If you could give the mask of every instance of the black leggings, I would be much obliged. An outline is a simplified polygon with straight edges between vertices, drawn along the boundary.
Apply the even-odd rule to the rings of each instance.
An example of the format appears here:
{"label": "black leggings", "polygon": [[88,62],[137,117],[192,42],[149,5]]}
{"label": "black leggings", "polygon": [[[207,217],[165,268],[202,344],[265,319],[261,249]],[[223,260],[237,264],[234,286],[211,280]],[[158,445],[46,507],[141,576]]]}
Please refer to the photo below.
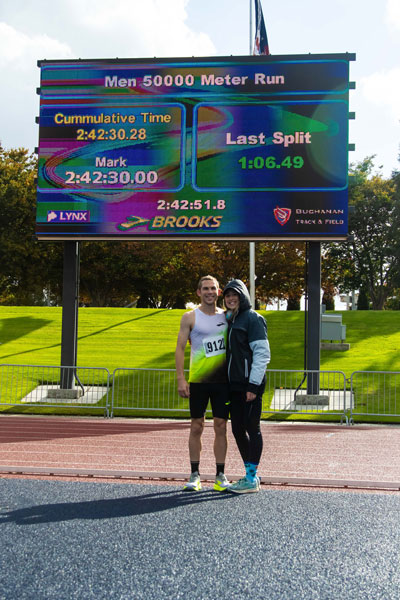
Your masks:
{"label": "black leggings", "polygon": [[262,395],[258,396],[251,402],[246,402],[246,392],[238,392],[234,391],[230,393],[230,409],[232,432],[235,438],[239,451],[244,462],[259,463],[263,448],[263,440],[260,428],[260,420],[262,408]]}

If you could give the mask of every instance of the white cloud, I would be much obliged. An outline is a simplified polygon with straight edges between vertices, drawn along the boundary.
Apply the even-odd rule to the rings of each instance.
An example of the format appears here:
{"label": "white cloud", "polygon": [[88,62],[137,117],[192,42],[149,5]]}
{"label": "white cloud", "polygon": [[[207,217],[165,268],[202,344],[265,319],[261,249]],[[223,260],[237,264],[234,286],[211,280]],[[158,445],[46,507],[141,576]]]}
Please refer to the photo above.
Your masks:
{"label": "white cloud", "polygon": [[399,30],[400,32],[400,4],[399,0],[387,0],[385,15],[385,19],[386,23],[390,29]]}
{"label": "white cloud", "polygon": [[[115,0],[112,4],[104,0],[97,0],[95,14],[93,10],[93,4],[91,0],[80,3],[79,20],[81,26],[91,35],[101,36],[104,56],[134,57],[163,56],[209,55],[215,53],[215,47],[208,35],[204,33],[192,31],[186,24],[187,17],[186,8],[189,0],[145,0]],[[113,43],[109,43],[110,36]]]}
{"label": "white cloud", "polygon": [[44,34],[30,36],[1,21],[0,23],[0,68],[12,67],[12,69],[24,70],[29,69],[31,65],[41,58],[49,54],[57,58],[68,58],[73,55],[69,46],[49,37],[48,35]]}
{"label": "white cloud", "polygon": [[[26,34],[32,36],[34,32],[40,39],[50,33],[52,38],[66,41],[74,57],[91,58],[174,56],[212,55],[216,53],[216,48],[209,35],[191,28],[187,24],[188,17],[186,9],[189,0],[112,0],[63,0],[36,0],[36,3],[24,2],[15,9],[11,3],[0,7],[0,19],[15,28],[22,36]],[[52,47],[46,47],[47,53],[40,58],[60,58],[59,52],[54,53]]]}
{"label": "white cloud", "polygon": [[[207,34],[192,31],[186,24],[187,14],[185,8],[188,0],[145,0],[114,0],[111,6],[109,2],[101,1],[96,2],[96,11],[94,15],[89,1],[80,11],[80,23],[90,34],[103,37],[103,51],[109,56],[116,56],[116,46],[118,46],[118,56],[132,57],[200,55],[215,54],[215,47]],[[110,45],[106,39],[111,33],[114,38],[114,43]],[[118,37],[118,43],[115,42]]]}
{"label": "white cloud", "polygon": [[390,115],[398,125],[400,117],[400,66],[395,68],[374,73],[367,77],[362,78],[361,83],[362,92],[364,96],[368,101],[385,109],[389,109]]}
{"label": "white cloud", "polygon": [[1,122],[0,141],[5,147],[29,146],[32,150],[37,142],[37,129],[33,122],[38,112],[38,98],[35,93],[36,88],[40,85],[39,77],[40,73],[36,60],[47,57],[58,58],[72,58],[72,52],[69,46],[43,33],[34,33],[30,35],[4,22],[0,22],[0,77],[4,83],[0,100],[0,114],[4,116]]}

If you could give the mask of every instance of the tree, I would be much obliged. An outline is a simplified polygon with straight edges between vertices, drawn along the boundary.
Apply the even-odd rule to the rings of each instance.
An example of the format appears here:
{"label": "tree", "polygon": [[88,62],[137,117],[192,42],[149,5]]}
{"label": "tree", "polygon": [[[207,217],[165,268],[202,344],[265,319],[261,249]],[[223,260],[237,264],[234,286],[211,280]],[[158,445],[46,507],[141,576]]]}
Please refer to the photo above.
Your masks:
{"label": "tree", "polygon": [[323,291],[322,304],[324,304],[327,310],[335,310],[335,297],[339,291],[338,286],[338,280],[340,280],[340,270],[341,264],[340,260],[334,260],[328,250],[332,244],[322,244],[321,249],[321,286]]}
{"label": "tree", "polygon": [[167,241],[151,241],[135,243],[133,251],[133,255],[138,262],[136,275],[134,281],[134,286],[139,298],[138,307],[146,307],[184,308],[186,303],[190,301],[198,302],[198,298],[195,294],[197,283],[201,276],[208,273],[215,275],[207,242]]}
{"label": "tree", "polygon": [[38,242],[34,236],[35,226],[36,189],[35,182],[37,163],[36,158],[23,148],[6,150],[0,146],[0,253],[1,257],[0,278],[0,302],[10,304],[44,304],[45,298],[53,300],[59,296],[61,285],[56,282],[61,276],[61,253],[56,244]]}
{"label": "tree", "polygon": [[298,310],[300,306],[300,299],[304,292],[305,284],[305,247],[304,243],[292,242],[274,242],[270,242],[257,244],[257,257],[256,261],[257,265],[257,293],[262,300],[266,303],[276,300],[288,300],[288,310]]}
{"label": "tree", "polygon": [[369,310],[369,300],[367,292],[365,288],[366,287],[362,287],[359,292],[357,304],[357,310]]}
{"label": "tree", "polygon": [[124,306],[134,301],[137,297],[133,282],[136,271],[129,242],[110,242],[90,241],[88,242],[80,242],[80,299],[85,305],[96,306]]}
{"label": "tree", "polygon": [[349,232],[353,237],[353,242],[343,244],[331,245],[327,251],[327,257],[338,271],[338,281],[345,292],[354,289],[365,289],[375,311],[383,309],[387,300],[400,280],[400,242],[398,234],[400,223],[400,203],[395,193],[396,189],[393,179],[385,179],[373,172],[373,157],[369,157],[351,169],[351,175],[349,189],[349,200],[354,209],[349,218]]}

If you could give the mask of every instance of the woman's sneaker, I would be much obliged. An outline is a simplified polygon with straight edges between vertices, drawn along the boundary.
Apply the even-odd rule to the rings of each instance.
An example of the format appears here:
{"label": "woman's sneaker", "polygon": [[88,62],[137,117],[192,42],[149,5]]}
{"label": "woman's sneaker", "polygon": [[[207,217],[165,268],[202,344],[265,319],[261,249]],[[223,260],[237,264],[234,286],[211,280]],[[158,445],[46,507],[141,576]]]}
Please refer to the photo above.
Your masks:
{"label": "woman's sneaker", "polygon": [[257,477],[254,482],[250,482],[247,478],[243,478],[236,482],[230,485],[228,489],[231,492],[239,494],[248,493],[253,493],[259,491],[259,481]]}
{"label": "woman's sneaker", "polygon": [[216,476],[213,489],[216,491],[222,492],[227,490],[230,486],[230,484],[228,480],[225,475],[226,474],[220,473]]}
{"label": "woman's sneaker", "polygon": [[202,487],[199,474],[198,472],[193,472],[195,473],[192,473],[188,482],[186,482],[183,488],[184,491],[199,491],[203,488]]}

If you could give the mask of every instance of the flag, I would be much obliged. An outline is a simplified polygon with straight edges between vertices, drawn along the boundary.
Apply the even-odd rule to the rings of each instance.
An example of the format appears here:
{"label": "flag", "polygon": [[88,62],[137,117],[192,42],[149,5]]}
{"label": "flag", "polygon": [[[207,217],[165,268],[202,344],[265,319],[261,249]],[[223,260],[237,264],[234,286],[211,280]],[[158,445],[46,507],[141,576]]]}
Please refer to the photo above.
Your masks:
{"label": "flag", "polygon": [[261,0],[255,0],[255,37],[254,42],[253,55],[270,55],[267,35],[265,25],[261,4]]}

